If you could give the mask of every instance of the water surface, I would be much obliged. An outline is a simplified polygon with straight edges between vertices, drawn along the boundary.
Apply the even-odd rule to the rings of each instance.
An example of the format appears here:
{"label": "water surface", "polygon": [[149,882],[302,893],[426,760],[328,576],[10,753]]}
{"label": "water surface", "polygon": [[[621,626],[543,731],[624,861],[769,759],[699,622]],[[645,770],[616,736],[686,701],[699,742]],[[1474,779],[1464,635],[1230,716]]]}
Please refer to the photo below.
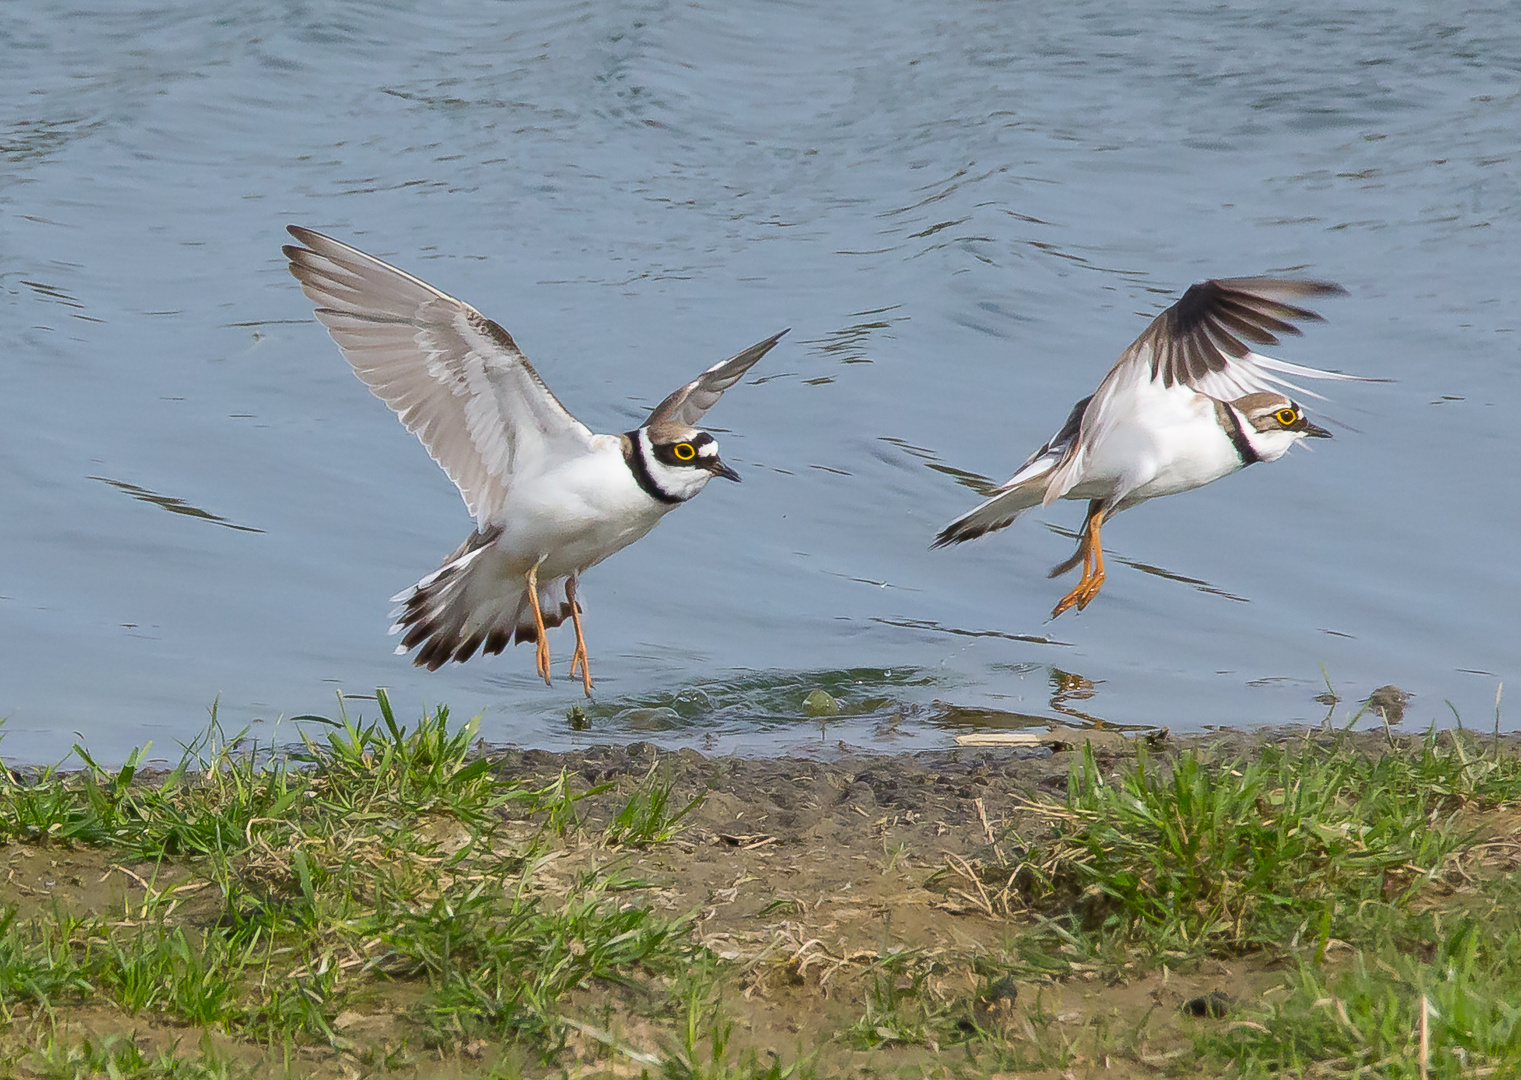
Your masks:
{"label": "water surface", "polygon": [[[404,713],[438,702],[484,715],[487,738],[539,745],[634,737],[761,752],[797,743],[941,744],[959,724],[1084,717],[1174,728],[1322,720],[1329,683],[1344,721],[1373,688],[1392,682],[1416,694],[1408,722],[1492,723],[1497,683],[1517,676],[1518,480],[1521,26],[1508,6],[1201,4],[646,3],[200,4],[171,0],[148,7],[25,4],[0,10],[0,391],[0,706],[9,758],[56,758],[80,735],[107,758],[150,739],[166,750],[201,728],[214,701],[224,724],[268,733],[279,716],[335,710],[334,695],[388,686]],[[428,675],[391,654],[387,598],[433,568],[472,527],[455,491],[411,436],[351,375],[278,255],[290,221],[334,233],[458,294],[507,326],[563,401],[595,430],[622,431],[697,370],[787,325],[793,333],[708,416],[744,485],[716,485],[583,582],[598,701],[573,721],[578,685],[541,686],[526,649]],[[977,477],[1001,480],[1053,431],[1150,317],[1196,279],[1265,272],[1307,273],[1348,287],[1284,358],[1397,381],[1341,386],[1314,414],[1337,438],[1199,491],[1137,508],[1104,531],[1114,561],[1103,594],[1081,615],[1045,618],[1070,581],[1047,581],[1083,511],[1068,502],[978,544],[929,553],[936,529],[974,503]],[[806,719],[801,698],[821,684],[842,697],[841,717]],[[552,639],[563,673],[570,635]]]}

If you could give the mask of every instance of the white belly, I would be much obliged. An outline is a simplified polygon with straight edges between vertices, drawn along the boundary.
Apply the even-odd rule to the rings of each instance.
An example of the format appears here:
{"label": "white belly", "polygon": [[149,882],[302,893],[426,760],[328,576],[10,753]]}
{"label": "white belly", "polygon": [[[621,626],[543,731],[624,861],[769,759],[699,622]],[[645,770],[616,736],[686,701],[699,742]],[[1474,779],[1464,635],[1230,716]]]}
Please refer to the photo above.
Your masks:
{"label": "white belly", "polygon": [[1149,499],[1195,489],[1243,468],[1243,463],[1230,437],[1217,421],[1214,400],[1178,386],[1166,389],[1149,382],[1133,386],[1135,393],[1128,406],[1089,449],[1084,471],[1085,479],[1066,494],[1066,498],[1111,498],[1121,495],[1120,509]]}
{"label": "white belly", "polygon": [[655,501],[640,488],[627,467],[617,438],[599,435],[595,452],[572,460],[513,489],[502,517],[496,523],[504,529],[496,544],[514,576],[523,574],[537,562],[541,581],[581,572],[648,533],[673,506]]}

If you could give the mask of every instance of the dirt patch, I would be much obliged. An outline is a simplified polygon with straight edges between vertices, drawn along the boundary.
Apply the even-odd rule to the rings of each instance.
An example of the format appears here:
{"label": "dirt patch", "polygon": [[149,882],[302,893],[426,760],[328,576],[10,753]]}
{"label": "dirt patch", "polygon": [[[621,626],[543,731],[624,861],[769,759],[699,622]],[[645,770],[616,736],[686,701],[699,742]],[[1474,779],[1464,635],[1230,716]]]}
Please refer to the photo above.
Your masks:
{"label": "dirt patch", "polygon": [[[867,1018],[896,1003],[898,1012],[936,1017],[941,1031],[999,1028],[1039,1057],[1046,1049],[1063,1067],[1050,1075],[1099,1069],[1109,1076],[1146,1075],[1184,1050],[1199,1023],[1221,1023],[1280,979],[1270,963],[1250,959],[1125,972],[1125,964],[1062,963],[1067,978],[988,983],[1012,958],[1011,926],[972,870],[974,863],[1007,864],[1011,845],[1037,838],[1048,826],[1024,807],[1032,797],[1064,795],[1077,744],[1068,749],[961,749],[890,756],[846,752],[829,759],[712,759],[690,750],[666,753],[646,743],[566,753],[507,751],[496,764],[505,775],[544,785],[566,770],[580,791],[607,788],[580,801],[587,834],[599,833],[653,771],[670,783],[677,807],[701,797],[674,843],[611,851],[599,845],[569,845],[556,873],[613,867],[650,884],[648,895],[665,911],[694,914],[694,937],[742,971],[729,1011],[737,1022],[736,1041],[763,1052],[808,1049],[825,1073],[930,1068],[942,1059],[933,1034],[911,1046],[900,1017]],[[1158,744],[1152,750],[1160,765],[1185,746],[1226,757],[1252,753],[1265,742],[1305,737],[1300,731]],[[1093,740],[1100,765],[1115,770],[1133,760],[1131,744],[1117,737]]]}

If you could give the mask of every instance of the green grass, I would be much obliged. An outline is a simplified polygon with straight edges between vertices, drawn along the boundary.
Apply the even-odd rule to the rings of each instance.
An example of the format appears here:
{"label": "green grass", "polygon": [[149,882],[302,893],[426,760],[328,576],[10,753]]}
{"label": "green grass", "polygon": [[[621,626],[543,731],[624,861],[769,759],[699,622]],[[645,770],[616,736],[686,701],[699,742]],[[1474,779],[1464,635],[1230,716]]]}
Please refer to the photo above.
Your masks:
{"label": "green grass", "polygon": [[1219,955],[1355,936],[1357,919],[1368,904],[1404,905],[1446,876],[1449,860],[1472,840],[1460,814],[1521,799],[1521,760],[1476,753],[1462,741],[1431,736],[1415,754],[1375,756],[1309,742],[1266,748],[1256,761],[1211,761],[1189,751],[1159,770],[1140,744],[1135,764],[1117,777],[1106,777],[1089,748],[1074,763],[1066,802],[1033,807],[1054,826],[1054,836],[1029,844],[1017,863],[982,873],[1002,887],[1002,902],[1050,913],[1073,913],[1085,929],[1104,929],[1163,951]]}
{"label": "green grass", "polygon": [[608,845],[640,847],[668,841],[680,831],[682,821],[703,802],[704,794],[700,793],[679,810],[673,810],[671,800],[673,786],[669,778],[659,778],[657,764],[650,771],[605,829],[604,840]]}
{"label": "green grass", "polygon": [[951,1010],[932,1000],[926,991],[926,982],[934,970],[935,964],[916,950],[892,949],[872,963],[867,972],[865,1012],[849,1034],[855,1045],[868,1048],[891,1044],[938,1045],[942,1039],[957,1042],[954,1022],[948,1022]]}
{"label": "green grass", "polygon": [[[1243,1075],[1275,1075],[1316,1066],[1350,1074],[1362,1069],[1387,1077],[1514,1075],[1521,1070],[1521,939],[1514,906],[1521,897],[1510,882],[1494,897],[1499,903],[1488,919],[1467,915],[1445,919],[1428,917],[1355,952],[1350,961],[1333,969],[1310,961],[1300,962],[1286,981],[1280,999],[1247,1022],[1201,1036],[1199,1045],[1202,1057],[1227,1060]],[[1424,1012],[1425,1050],[1421,1045]]]}
{"label": "green grass", "polygon": [[[394,985],[411,985],[403,1020],[418,1044],[450,1045],[464,1035],[485,1034],[548,1061],[563,1046],[567,995],[597,983],[660,988],[694,956],[683,917],[660,916],[629,893],[638,883],[610,872],[585,872],[566,880],[552,873],[553,844],[579,832],[578,794],[565,776],[540,789],[500,779],[485,758],[471,754],[477,722],[452,727],[442,708],[409,730],[398,724],[382,691],[376,721],[362,724],[343,715],[289,753],[274,755],[225,737],[215,723],[167,773],[146,775],[137,751],[118,769],[105,769],[80,747],[81,771],[0,772],[0,839],[37,845],[105,848],[124,862],[145,864],[147,888],[116,913],[83,917],[52,909],[0,912],[0,1007],[14,1023],[86,1004],[109,1004],[126,1016],[220,1032],[289,1054],[304,1046],[351,1047],[335,1021],[345,1007]],[[68,1046],[57,1042],[38,1059],[48,1075],[220,1075],[140,1055],[131,1041],[87,1041]],[[605,839],[612,844],[648,844],[674,835],[683,812],[668,812],[669,787],[642,784]]]}
{"label": "green grass", "polygon": [[[1507,838],[1521,797],[1521,759],[1460,733],[1432,734],[1401,753],[1370,754],[1338,738],[1297,740],[1265,748],[1251,760],[1187,752],[1158,761],[1139,745],[1135,761],[1106,771],[1090,750],[1076,757],[1065,800],[1035,802],[1024,832],[1002,838],[1019,852],[1005,863],[949,864],[941,883],[981,888],[982,906],[1014,916],[1023,926],[1013,935],[1001,967],[1029,983],[1059,985],[1078,976],[1122,983],[1159,969],[1253,956],[1255,965],[1284,964],[1289,974],[1262,1002],[1235,1006],[1226,1021],[1198,1021],[1193,1051],[1164,1063],[1187,1075],[1436,1077],[1521,1075],[1521,883],[1506,855],[1480,858],[1481,829],[1499,827]],[[1082,1057],[1071,1032],[1046,1029],[1038,1002],[1021,1011],[1032,1024],[1024,1039],[1000,1039],[982,1024],[967,1042],[985,1068],[1063,1068]],[[855,1040],[928,1039],[935,1012],[911,982],[874,983]],[[1093,1030],[1083,1051],[1093,1061],[1094,1043],[1131,1048],[1144,1060],[1145,1034]]]}
{"label": "green grass", "polygon": [[491,883],[437,899],[429,906],[406,913],[386,935],[393,970],[425,976],[431,988],[423,1009],[440,1039],[487,1033],[531,1038],[556,1049],[567,1028],[559,1017],[559,1004],[566,994],[596,979],[640,987],[648,975],[675,975],[692,955],[681,920],[657,919],[648,908],[618,902],[615,881],[582,881],[560,903],[550,904],[529,891],[530,876],[515,883]]}
{"label": "green grass", "polygon": [[116,1080],[232,1080],[247,1074],[211,1050],[205,1050],[197,1057],[191,1058],[168,1051],[146,1052],[127,1036],[109,1036],[99,1040],[87,1038],[76,1042],[50,1039],[30,1057],[27,1064],[29,1075],[46,1080],[95,1080],[101,1076]]}

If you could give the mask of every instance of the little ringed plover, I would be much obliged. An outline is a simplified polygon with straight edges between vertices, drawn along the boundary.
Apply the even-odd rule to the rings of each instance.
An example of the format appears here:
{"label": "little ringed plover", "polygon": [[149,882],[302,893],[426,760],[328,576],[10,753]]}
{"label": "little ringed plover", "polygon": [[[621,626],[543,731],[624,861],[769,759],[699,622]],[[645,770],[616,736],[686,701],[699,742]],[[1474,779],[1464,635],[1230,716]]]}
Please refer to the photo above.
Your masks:
{"label": "little ringed plover", "polygon": [[1300,299],[1344,293],[1338,285],[1308,280],[1242,278],[1204,281],[1189,288],[1180,300],[1159,315],[1123,353],[1093,394],[1077,403],[1058,432],[986,501],[943,528],[933,547],[959,543],[1005,527],[1030,508],[1063,498],[1089,501],[1076,553],[1051,571],[1052,578],[1083,564],[1081,580],[1053,609],[1053,619],[1074,606],[1081,610],[1096,596],[1106,578],[1099,532],[1107,518],[1147,500],[1197,488],[1258,462],[1276,460],[1302,438],[1329,438],[1283,390],[1320,397],[1285,380],[1284,376],[1350,381],[1357,377],[1297,365],[1258,354],[1246,344],[1277,345],[1281,334],[1300,334],[1293,321],[1319,321],[1319,315],[1297,304]]}
{"label": "little ringed plover", "polygon": [[368,254],[304,227],[290,226],[298,245],[284,246],[290,269],[359,378],[394,411],[456,485],[478,527],[441,566],[393,599],[401,605],[392,633],[404,632],[397,653],[417,648],[414,663],[431,669],[481,653],[501,653],[510,642],[537,642],[537,673],[551,682],[546,629],[572,620],[576,641],[569,675],[580,673],[587,696],[593,691],[578,599],[580,573],[645,535],[670,511],[693,497],[715,476],[738,481],[739,475],[720,459],[715,438],[696,426],[717,400],[778,342],[785,330],[712,367],[662,401],[641,426],[622,434],[594,434],[556,399],[504,328],[469,305]]}

